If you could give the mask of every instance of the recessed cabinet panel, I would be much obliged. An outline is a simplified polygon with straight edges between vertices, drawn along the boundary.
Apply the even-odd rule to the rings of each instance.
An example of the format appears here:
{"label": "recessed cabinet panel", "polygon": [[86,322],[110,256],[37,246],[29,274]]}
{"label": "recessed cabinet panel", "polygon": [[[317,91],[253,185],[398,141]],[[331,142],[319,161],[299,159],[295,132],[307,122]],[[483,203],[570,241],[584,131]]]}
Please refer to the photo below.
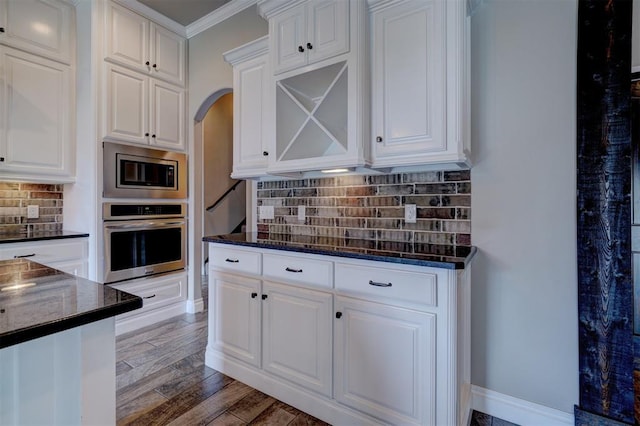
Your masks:
{"label": "recessed cabinet panel", "polygon": [[[213,329],[209,331],[209,344],[226,354],[230,355],[251,365],[260,367],[260,335],[261,313],[260,280],[213,272],[211,279],[213,293],[210,298],[211,304],[209,309],[210,325]],[[210,320],[215,317],[215,321]]]}
{"label": "recessed cabinet panel", "polygon": [[148,118],[148,79],[140,74],[120,68],[109,66],[107,70],[107,105],[106,114],[107,134],[113,138],[137,143],[148,144],[147,128]]}
{"label": "recessed cabinet panel", "polygon": [[436,316],[432,314],[393,307],[342,297],[336,297],[336,311],[341,313],[341,317],[335,320],[335,355],[334,396],[339,402],[372,415],[392,424],[437,424],[435,412],[436,404],[435,386],[436,374]]}
{"label": "recessed cabinet panel", "polygon": [[266,169],[266,159],[263,153],[265,149],[263,146],[264,129],[264,117],[263,110],[265,106],[264,98],[267,91],[265,72],[265,61],[260,61],[254,65],[241,70],[238,77],[241,83],[240,91],[234,92],[234,99],[238,96],[240,105],[238,109],[239,117],[235,118],[245,125],[237,127],[239,143],[233,149],[239,149],[238,158],[239,164],[259,164],[263,163]]}
{"label": "recessed cabinet panel", "polygon": [[0,165],[0,170],[33,174],[44,174],[61,175],[67,173],[70,166],[68,147],[70,134],[71,92],[71,72],[67,66],[22,52],[6,48],[2,53],[2,61],[4,65],[4,96],[3,100],[4,118],[4,128],[0,140],[3,144],[4,161]]}
{"label": "recessed cabinet panel", "polygon": [[326,396],[331,396],[331,390],[332,304],[332,294],[282,285],[271,282],[263,282],[263,293],[268,296],[263,302],[263,369]]}
{"label": "recessed cabinet panel", "polygon": [[278,73],[306,64],[306,58],[305,52],[306,48],[305,43],[307,29],[306,26],[306,6],[302,5],[286,11],[270,21],[270,32],[273,36],[271,44],[275,58],[274,67],[274,73]]}
{"label": "recessed cabinet panel", "polygon": [[308,50],[309,58],[309,62],[315,62],[350,51],[349,50],[349,1],[317,0],[310,3],[309,7],[310,21],[315,24],[308,29],[312,33],[309,38],[309,42],[312,48]]}
{"label": "recessed cabinet panel", "polygon": [[155,80],[151,80],[151,104],[152,108],[151,113],[150,128],[152,132],[151,137],[151,144],[168,148],[181,149],[184,147],[184,136],[185,132],[183,115],[184,107],[184,92],[181,88]]}
{"label": "recessed cabinet panel", "polygon": [[74,15],[73,5],[65,2],[54,0],[15,0],[9,1],[3,0],[0,4],[0,24],[5,30],[0,36],[0,42],[18,48],[68,64],[71,63],[72,56],[71,49],[75,23],[73,19]]}
{"label": "recessed cabinet panel", "polygon": [[148,57],[148,41],[149,21],[143,17],[127,9],[112,2],[108,2],[108,26],[106,36],[106,55],[124,64],[139,68],[144,67]]}
{"label": "recessed cabinet panel", "polygon": [[399,155],[412,152],[420,153],[446,150],[446,91],[445,66],[446,62],[445,39],[443,30],[444,12],[441,1],[409,1],[375,15],[374,36],[377,43],[373,50],[374,83],[377,87],[373,99],[373,109],[377,124],[376,135],[382,137],[382,141],[374,145],[376,157]]}
{"label": "recessed cabinet panel", "polygon": [[152,22],[150,25],[151,69],[153,77],[173,81],[182,85],[184,84],[185,76],[185,40],[176,34]]}

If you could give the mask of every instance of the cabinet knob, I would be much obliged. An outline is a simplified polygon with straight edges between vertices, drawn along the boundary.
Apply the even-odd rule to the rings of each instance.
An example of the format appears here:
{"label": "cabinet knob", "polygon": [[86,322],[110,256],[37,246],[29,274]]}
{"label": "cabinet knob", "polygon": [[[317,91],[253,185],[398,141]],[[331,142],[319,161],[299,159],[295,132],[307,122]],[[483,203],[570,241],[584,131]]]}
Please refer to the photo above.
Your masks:
{"label": "cabinet knob", "polygon": [[149,60],[148,62],[147,60],[145,63],[146,66],[149,66],[150,64]]}
{"label": "cabinet knob", "polygon": [[267,156],[270,154],[266,151],[263,151],[263,156]]}
{"label": "cabinet knob", "polygon": [[154,134],[152,134],[152,138],[156,138],[156,135]]}
{"label": "cabinet knob", "polygon": [[5,28],[4,27],[0,27],[0,33],[4,33],[5,32]]}
{"label": "cabinet knob", "polygon": [[254,293],[251,293],[251,298],[255,298],[257,297],[257,293],[256,292],[252,292]]}
{"label": "cabinet knob", "polygon": [[146,134],[145,132],[145,137],[148,137],[149,135],[148,131]]}
{"label": "cabinet knob", "polygon": [[298,49],[299,52],[304,52],[304,48],[303,46],[299,46]]}
{"label": "cabinet knob", "polygon": [[261,296],[262,300],[266,300],[268,296],[269,295],[264,294]]}
{"label": "cabinet knob", "polygon": [[0,157],[0,162],[4,162],[5,160],[5,158],[4,157]]}
{"label": "cabinet knob", "polygon": [[154,69],[157,68],[157,64],[153,64],[152,66]]}
{"label": "cabinet knob", "polygon": [[381,136],[377,136],[376,138],[376,142],[379,143],[380,143],[384,140],[383,139]]}
{"label": "cabinet knob", "polygon": [[313,47],[311,43],[307,43],[306,47],[307,47],[308,50],[311,50]]}
{"label": "cabinet knob", "polygon": [[339,319],[342,317],[342,312],[336,312],[336,318]]}

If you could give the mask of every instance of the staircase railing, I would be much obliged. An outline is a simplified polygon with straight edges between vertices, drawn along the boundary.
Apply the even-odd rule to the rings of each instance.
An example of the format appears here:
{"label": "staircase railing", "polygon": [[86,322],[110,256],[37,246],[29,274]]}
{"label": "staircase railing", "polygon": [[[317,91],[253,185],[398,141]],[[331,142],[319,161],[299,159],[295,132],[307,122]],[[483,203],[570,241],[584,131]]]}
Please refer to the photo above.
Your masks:
{"label": "staircase railing", "polygon": [[238,180],[229,188],[212,204],[205,209],[207,211],[212,211],[233,191],[243,182],[242,180]]}

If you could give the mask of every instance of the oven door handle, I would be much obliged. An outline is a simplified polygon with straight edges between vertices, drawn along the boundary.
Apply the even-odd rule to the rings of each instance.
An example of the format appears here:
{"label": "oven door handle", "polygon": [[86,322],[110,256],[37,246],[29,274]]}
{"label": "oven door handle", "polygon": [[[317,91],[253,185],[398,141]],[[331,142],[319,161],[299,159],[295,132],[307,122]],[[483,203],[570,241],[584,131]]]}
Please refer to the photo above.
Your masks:
{"label": "oven door handle", "polygon": [[110,223],[104,225],[106,229],[131,229],[133,228],[138,229],[142,229],[155,228],[159,226],[180,226],[185,225],[185,221],[169,221],[165,222],[161,221],[155,222],[139,222],[131,223],[133,222],[117,224]]}

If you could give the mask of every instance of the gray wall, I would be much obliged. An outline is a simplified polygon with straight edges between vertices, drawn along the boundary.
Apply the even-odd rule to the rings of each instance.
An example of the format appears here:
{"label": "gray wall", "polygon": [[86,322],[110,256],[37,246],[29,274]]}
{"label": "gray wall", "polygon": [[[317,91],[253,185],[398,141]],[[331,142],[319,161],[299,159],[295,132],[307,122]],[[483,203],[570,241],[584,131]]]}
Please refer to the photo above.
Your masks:
{"label": "gray wall", "polygon": [[479,249],[472,275],[472,384],[567,412],[578,402],[577,270],[576,261],[576,89],[577,1],[538,0],[534,1],[486,0],[472,20],[472,147],[475,159],[472,171],[472,241]]}

